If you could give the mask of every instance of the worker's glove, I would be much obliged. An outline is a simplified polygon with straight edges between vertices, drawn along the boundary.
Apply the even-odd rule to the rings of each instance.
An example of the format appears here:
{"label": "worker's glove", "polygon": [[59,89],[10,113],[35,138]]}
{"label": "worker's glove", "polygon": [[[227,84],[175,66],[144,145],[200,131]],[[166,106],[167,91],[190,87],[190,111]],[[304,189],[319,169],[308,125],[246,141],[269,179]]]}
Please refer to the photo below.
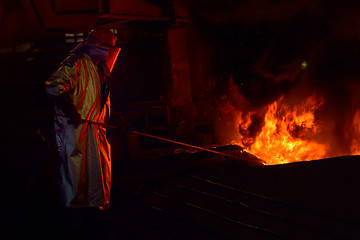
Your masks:
{"label": "worker's glove", "polygon": [[126,134],[130,133],[135,130],[136,130],[134,125],[131,123],[125,120],[123,128],[123,132]]}
{"label": "worker's glove", "polygon": [[110,119],[109,124],[118,127],[118,132],[120,132],[122,134],[126,134],[134,130],[134,126],[129,122],[125,120],[125,119],[120,112],[116,112],[112,110]]}
{"label": "worker's glove", "polygon": [[68,122],[76,126],[77,127],[82,121],[81,115],[74,109],[76,111],[72,111],[69,115],[69,120]]}

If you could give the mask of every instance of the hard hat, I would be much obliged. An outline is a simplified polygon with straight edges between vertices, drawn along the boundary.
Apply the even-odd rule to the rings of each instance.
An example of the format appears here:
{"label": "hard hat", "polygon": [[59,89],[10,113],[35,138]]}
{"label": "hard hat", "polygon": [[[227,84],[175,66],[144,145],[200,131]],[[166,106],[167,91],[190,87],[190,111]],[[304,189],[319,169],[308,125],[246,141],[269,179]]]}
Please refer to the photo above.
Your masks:
{"label": "hard hat", "polygon": [[[108,76],[110,74],[115,64],[117,57],[121,50],[121,48],[115,46],[115,37],[112,31],[109,28],[99,27],[90,31],[86,39],[71,51],[71,53],[76,53],[80,51],[83,51],[84,47],[92,48],[92,49],[96,48],[101,49],[101,59],[99,59],[98,55],[96,60],[100,60],[104,61],[107,68],[105,71]],[[103,50],[106,50],[106,53],[103,53]],[[95,56],[90,56],[93,57]]]}
{"label": "hard hat", "polygon": [[109,46],[115,47],[115,37],[113,33],[110,29],[102,27],[98,27],[100,28],[96,28],[89,32],[88,37],[97,41],[102,44],[107,45],[111,45]]}

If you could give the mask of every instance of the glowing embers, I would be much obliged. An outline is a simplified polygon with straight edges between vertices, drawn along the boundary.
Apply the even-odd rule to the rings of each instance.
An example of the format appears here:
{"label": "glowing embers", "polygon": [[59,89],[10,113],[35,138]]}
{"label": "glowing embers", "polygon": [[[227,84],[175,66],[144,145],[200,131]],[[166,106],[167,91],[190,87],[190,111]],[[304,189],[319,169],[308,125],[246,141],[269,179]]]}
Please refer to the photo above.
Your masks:
{"label": "glowing embers", "polygon": [[314,112],[322,103],[321,99],[311,96],[302,103],[291,107],[285,103],[282,97],[268,106],[267,107],[263,125],[260,132],[253,137],[247,135],[249,126],[250,128],[253,120],[252,115],[256,113],[249,113],[244,120],[241,116],[238,122],[239,130],[241,137],[241,144],[249,152],[264,160],[269,164],[277,164],[318,159],[324,158],[326,154],[326,145],[316,142],[318,130],[315,120]]}

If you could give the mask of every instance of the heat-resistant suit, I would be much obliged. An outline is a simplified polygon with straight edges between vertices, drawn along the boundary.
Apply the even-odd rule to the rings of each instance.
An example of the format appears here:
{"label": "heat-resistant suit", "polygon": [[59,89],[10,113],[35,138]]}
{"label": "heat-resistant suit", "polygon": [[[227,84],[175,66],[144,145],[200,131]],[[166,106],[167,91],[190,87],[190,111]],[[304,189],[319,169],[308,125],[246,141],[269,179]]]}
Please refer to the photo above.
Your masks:
{"label": "heat-resistant suit", "polygon": [[59,69],[52,74],[45,84],[46,93],[55,100],[55,130],[57,149],[60,161],[57,167],[58,179],[62,201],[65,207],[93,207],[108,208],[110,199],[111,177],[111,159],[110,146],[106,138],[106,128],[102,125],[86,122],[91,121],[99,123],[107,123],[110,116],[110,98],[108,82],[108,78],[113,66],[107,67],[106,58],[112,50],[116,50],[117,54],[112,54],[114,64],[120,50],[119,48],[114,48],[96,38],[88,38],[72,51],[70,55],[61,65]]}

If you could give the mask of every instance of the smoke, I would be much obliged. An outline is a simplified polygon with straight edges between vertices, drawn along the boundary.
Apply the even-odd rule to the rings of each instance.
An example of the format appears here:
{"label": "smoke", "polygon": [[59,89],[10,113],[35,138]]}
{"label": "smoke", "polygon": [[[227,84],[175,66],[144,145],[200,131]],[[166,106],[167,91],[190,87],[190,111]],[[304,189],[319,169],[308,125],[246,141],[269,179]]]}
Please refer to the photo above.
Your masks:
{"label": "smoke", "polygon": [[[316,139],[329,146],[328,152],[331,156],[350,153],[352,144],[357,137],[358,131],[352,131],[356,125],[354,118],[359,115],[360,103],[359,69],[360,63],[360,19],[357,15],[360,9],[360,2],[354,0],[338,1],[328,1],[322,0],[314,1],[256,0],[252,1],[226,0],[182,1],[190,10],[190,15],[193,25],[197,28],[202,39],[213,45],[213,50],[211,70],[217,81],[216,88],[220,110],[220,121],[222,126],[218,132],[225,132],[224,128],[230,128],[226,122],[234,122],[235,113],[240,113],[243,119],[251,117],[251,125],[246,127],[246,133],[242,132],[242,126],[238,126],[239,132],[253,140],[263,126],[267,106],[284,95],[287,105],[293,106],[300,103],[303,99],[314,94],[323,99],[323,104],[315,111],[316,123],[322,127]],[[232,90],[235,83],[236,93]],[[251,144],[250,139],[246,144]]]}
{"label": "smoke", "polygon": [[320,125],[323,126],[324,138],[331,139],[329,145],[331,145],[331,155],[346,154],[350,154],[353,139],[360,137],[354,130],[354,126],[353,121],[360,106],[359,96],[360,92],[359,84],[360,74],[358,67],[360,63],[360,42],[356,38],[344,40],[335,40],[326,45],[319,54],[316,67],[313,72],[312,77],[313,81],[310,83],[310,87],[317,90],[317,93],[325,99],[325,103],[323,107],[317,111],[316,116],[320,121]]}

